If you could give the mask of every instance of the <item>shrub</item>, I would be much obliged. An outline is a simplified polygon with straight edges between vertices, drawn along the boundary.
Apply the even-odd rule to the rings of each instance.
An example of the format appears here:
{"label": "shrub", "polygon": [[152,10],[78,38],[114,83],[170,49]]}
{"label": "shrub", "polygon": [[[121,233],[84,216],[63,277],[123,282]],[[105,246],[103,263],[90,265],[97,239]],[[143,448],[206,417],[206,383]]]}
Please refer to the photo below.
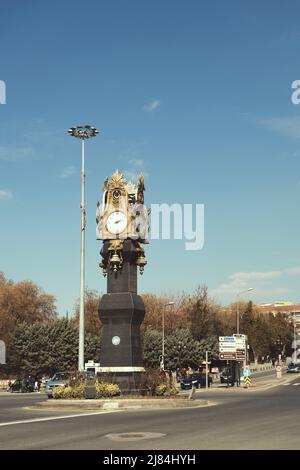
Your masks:
{"label": "shrub", "polygon": [[179,392],[179,390],[174,386],[173,385],[170,389],[170,396],[176,396]]}
{"label": "shrub", "polygon": [[101,382],[96,381],[95,385],[96,391],[96,398],[106,398],[115,396],[120,395],[120,389],[118,385],[116,384]]}
{"label": "shrub", "polygon": [[53,397],[56,399],[80,399],[85,398],[85,386],[83,383],[79,385],[74,387],[68,386],[59,386],[54,388],[53,391]]}
{"label": "shrub", "polygon": [[53,394],[53,398],[58,399],[64,398],[65,390],[66,387],[62,386],[57,386],[59,387],[54,387],[52,392]]}
{"label": "shrub", "polygon": [[83,372],[75,372],[74,374],[70,375],[68,382],[68,386],[72,388],[75,388],[82,385],[83,384],[85,384],[86,378]]}
{"label": "shrub", "polygon": [[159,369],[148,369],[145,371],[144,378],[144,385],[143,383],[144,388],[148,390],[152,396],[156,396],[156,389],[158,386],[165,385],[167,386],[167,379],[165,373]]}
{"label": "shrub", "polygon": [[[78,382],[77,381],[78,385],[70,386],[72,385],[54,387],[53,392],[53,397],[56,399],[85,399],[85,390],[86,386],[84,382]],[[120,394],[120,389],[118,385],[109,383],[99,382],[97,381],[95,384],[96,394],[96,398],[106,398],[116,396]]]}
{"label": "shrub", "polygon": [[157,385],[155,389],[155,393],[157,396],[161,396],[164,395],[167,389],[167,385],[165,384],[161,384]]}

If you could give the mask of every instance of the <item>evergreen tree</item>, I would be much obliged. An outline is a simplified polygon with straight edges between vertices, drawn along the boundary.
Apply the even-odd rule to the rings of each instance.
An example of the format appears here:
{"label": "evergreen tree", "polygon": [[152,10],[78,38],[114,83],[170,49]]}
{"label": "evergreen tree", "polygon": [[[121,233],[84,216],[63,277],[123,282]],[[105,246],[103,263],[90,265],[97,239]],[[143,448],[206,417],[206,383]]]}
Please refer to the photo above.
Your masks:
{"label": "evergreen tree", "polygon": [[[51,375],[55,372],[60,371],[71,371],[77,369],[78,359],[78,329],[75,324],[64,319],[61,319],[45,324],[34,323],[33,325],[21,324],[16,327],[13,341],[9,349],[8,358],[8,368],[18,374],[23,375],[40,375],[47,374]],[[90,334],[85,334],[85,358],[92,359],[99,362],[100,348],[100,339]]]}
{"label": "evergreen tree", "polygon": [[214,305],[208,300],[207,286],[200,286],[197,290],[195,296],[191,299],[190,304],[190,328],[192,335],[195,340],[200,341],[209,337],[214,336],[218,337],[221,326],[214,310]]}
{"label": "evergreen tree", "polygon": [[188,367],[198,368],[201,364],[202,360],[202,353],[200,343],[194,339],[191,333],[188,329],[179,329],[172,334],[167,336],[165,344],[165,365],[166,369],[172,370],[176,370],[177,368]]}
{"label": "evergreen tree", "polygon": [[147,329],[144,334],[143,341],[142,340],[144,365],[148,368],[158,368],[160,365],[160,357],[162,354],[162,333],[156,330]]}

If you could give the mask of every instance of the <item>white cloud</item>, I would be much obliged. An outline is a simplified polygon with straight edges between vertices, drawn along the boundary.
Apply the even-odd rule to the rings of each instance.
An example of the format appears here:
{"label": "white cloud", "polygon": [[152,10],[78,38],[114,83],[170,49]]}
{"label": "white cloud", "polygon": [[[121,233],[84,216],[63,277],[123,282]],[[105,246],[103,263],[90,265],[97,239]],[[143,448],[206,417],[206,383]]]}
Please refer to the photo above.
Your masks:
{"label": "white cloud", "polygon": [[132,181],[132,182],[136,182],[138,179],[139,173],[133,170],[126,170],[123,172],[126,179]]}
{"label": "white cloud", "polygon": [[142,167],[144,165],[144,161],[141,159],[132,159],[130,160],[129,161],[129,162],[132,166],[137,167]]}
{"label": "white cloud", "polygon": [[9,190],[0,190],[0,200],[5,200],[14,198],[13,197],[13,195],[11,191]]}
{"label": "white cloud", "polygon": [[300,273],[300,266],[295,266],[297,267],[292,267],[285,270],[286,273],[288,274],[295,275],[299,275]]}
{"label": "white cloud", "polygon": [[[251,287],[254,289],[255,295],[277,295],[281,294],[286,293],[286,288],[277,288],[269,287],[264,283],[268,284],[268,282],[281,277],[282,275],[282,271],[270,271],[268,272],[238,272],[233,274],[229,276],[229,282],[222,284],[216,288],[210,291],[213,296],[219,297],[234,298],[240,292],[246,290]],[[252,294],[249,292],[250,296]]]}
{"label": "white cloud", "polygon": [[295,139],[300,139],[300,117],[297,116],[293,117],[277,117],[266,119],[262,119],[258,122],[265,127],[269,128],[269,129],[277,132],[286,137],[289,137]]}
{"label": "white cloud", "polygon": [[159,106],[160,108],[161,103],[160,101],[156,99],[157,100],[152,100],[152,102],[147,105],[145,105],[143,106],[143,110],[147,112],[152,112],[158,108]]}
{"label": "white cloud", "polygon": [[68,178],[76,174],[77,173],[77,169],[73,166],[67,166],[69,167],[65,167],[61,172],[59,176],[59,178],[64,179]]}
{"label": "white cloud", "polygon": [[124,175],[127,179],[133,181],[131,182],[136,182],[141,173],[142,173],[145,178],[148,178],[148,174],[143,168],[145,164],[144,160],[136,158],[137,159],[130,159],[129,161],[130,167],[124,171]]}
{"label": "white cloud", "polygon": [[5,161],[13,161],[28,157],[33,155],[33,148],[30,146],[25,146],[21,147],[15,146],[0,146],[0,160]]}
{"label": "white cloud", "polygon": [[289,291],[288,287],[274,286],[274,282],[279,279],[287,282],[288,277],[291,276],[300,275],[300,266],[293,266],[295,267],[286,268],[281,270],[261,272],[238,272],[230,275],[227,282],[221,284],[215,288],[210,290],[211,295],[229,300],[229,299],[234,300],[239,292],[246,291],[251,287],[253,288],[253,292],[245,293],[245,297],[249,296],[274,298],[276,296],[286,295]]}
{"label": "white cloud", "polygon": [[240,283],[244,283],[250,281],[254,281],[269,280],[273,279],[278,278],[282,275],[282,271],[270,271],[268,272],[239,272],[234,274],[230,276],[230,278],[233,282]]}

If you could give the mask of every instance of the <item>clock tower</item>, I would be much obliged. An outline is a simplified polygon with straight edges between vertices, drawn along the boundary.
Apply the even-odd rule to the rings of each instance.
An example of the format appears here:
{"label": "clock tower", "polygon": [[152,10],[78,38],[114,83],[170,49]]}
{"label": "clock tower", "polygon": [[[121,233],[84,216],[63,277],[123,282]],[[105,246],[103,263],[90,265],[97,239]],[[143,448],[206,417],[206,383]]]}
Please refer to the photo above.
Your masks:
{"label": "clock tower", "polygon": [[97,204],[97,214],[96,218],[97,226],[97,239],[103,240],[103,245],[100,253],[102,258],[100,265],[104,276],[107,276],[107,293],[102,296],[99,307],[99,317],[103,325],[102,330],[100,365],[100,375],[106,380],[118,384],[124,393],[138,393],[142,390],[143,372],[144,372],[140,333],[140,326],[144,318],[145,310],[142,299],[137,293],[137,269],[142,275],[146,264],[143,244],[148,243],[148,212],[144,204],[144,177],[140,176],[137,186],[125,179],[121,173],[117,170],[110,179],[106,179],[104,183],[102,202]]}

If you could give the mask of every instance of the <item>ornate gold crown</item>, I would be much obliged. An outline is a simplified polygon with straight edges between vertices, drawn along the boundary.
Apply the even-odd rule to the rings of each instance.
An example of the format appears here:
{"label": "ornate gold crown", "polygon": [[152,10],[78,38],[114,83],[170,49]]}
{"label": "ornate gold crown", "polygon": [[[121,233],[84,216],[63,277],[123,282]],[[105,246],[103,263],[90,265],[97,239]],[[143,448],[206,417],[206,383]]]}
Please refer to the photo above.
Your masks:
{"label": "ornate gold crown", "polygon": [[127,182],[127,181],[119,171],[117,169],[110,179],[107,178],[104,182],[104,190],[111,190],[117,188],[124,188],[124,187]]}

